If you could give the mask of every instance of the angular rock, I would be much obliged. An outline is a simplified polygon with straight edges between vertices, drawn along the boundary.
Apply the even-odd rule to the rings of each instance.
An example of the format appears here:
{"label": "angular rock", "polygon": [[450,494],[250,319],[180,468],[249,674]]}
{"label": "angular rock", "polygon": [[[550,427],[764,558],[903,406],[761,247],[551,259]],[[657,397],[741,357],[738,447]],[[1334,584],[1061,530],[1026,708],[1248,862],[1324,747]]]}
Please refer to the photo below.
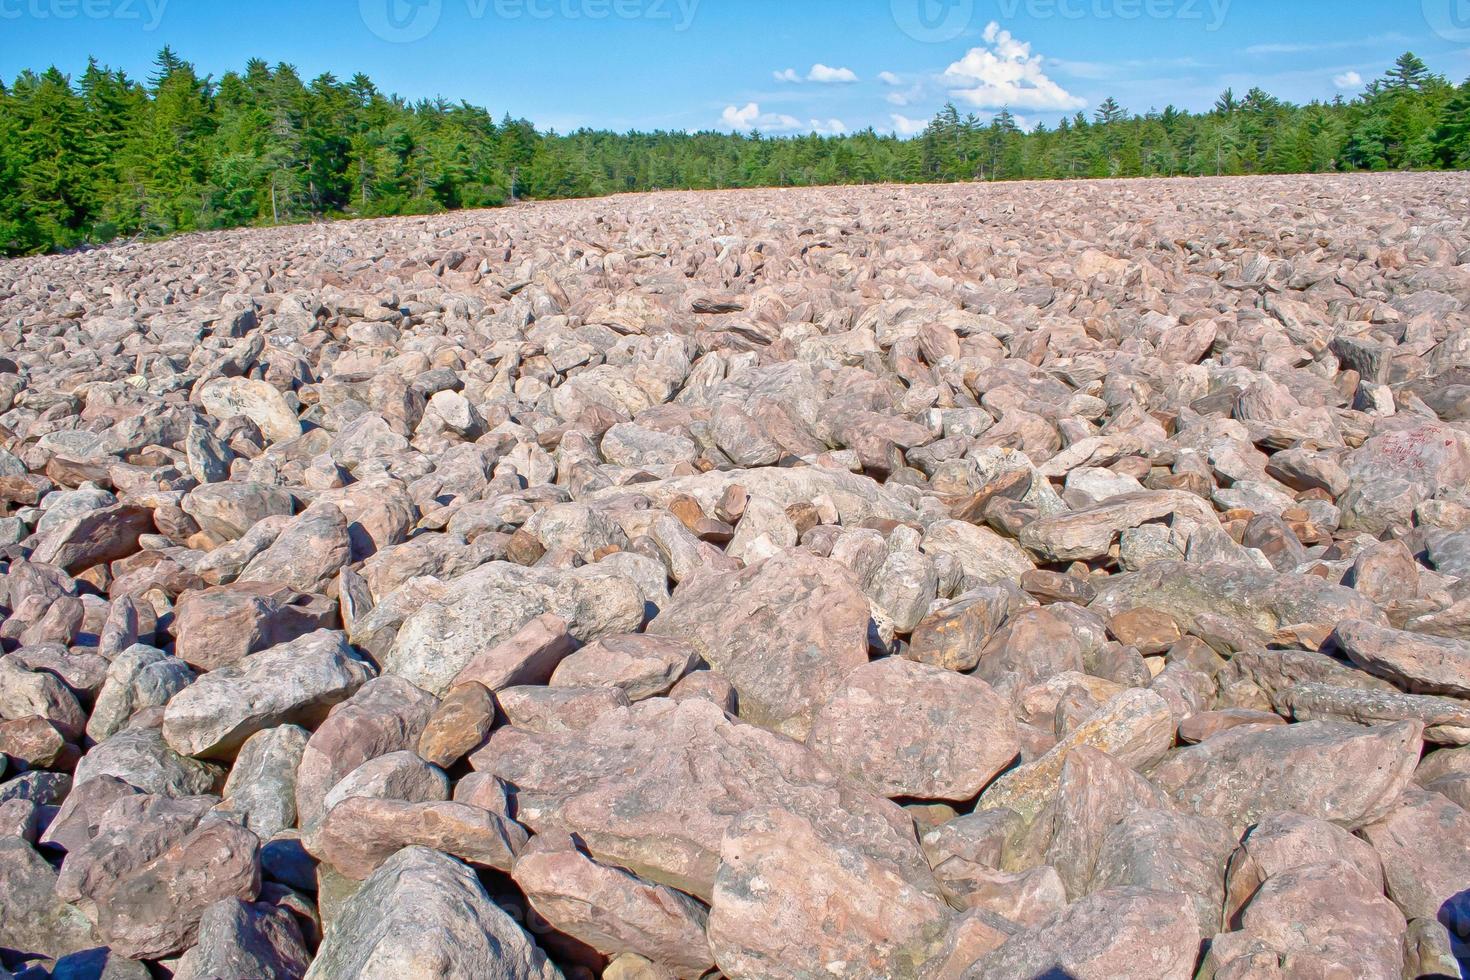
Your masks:
{"label": "angular rock", "polygon": [[256,424],[270,442],[282,442],[301,436],[302,430],[300,422],[279,391],[268,383],[242,378],[221,378],[206,384],[199,392],[200,403],[209,414],[221,420],[243,415]]}
{"label": "angular rock", "polygon": [[1078,901],[1048,923],[1016,935],[964,972],[965,980],[999,980],[1003,978],[1057,976],[1085,978],[1094,977],[1144,976],[1180,980],[1192,977],[1201,937],[1193,916],[1175,894],[1130,887],[1109,888]]}
{"label": "angular rock", "polygon": [[1152,770],[1150,780],[1167,792],[1186,810],[1241,826],[1253,823],[1266,813],[1288,809],[1355,830],[1388,814],[1412,779],[1422,746],[1422,727],[1414,721],[1371,727],[1335,722],[1308,722],[1281,727],[1244,726],[1220,733],[1203,742],[1180,750]]}
{"label": "angular rock", "polygon": [[1405,920],[1398,910],[1350,864],[1329,862],[1302,865],[1282,871],[1265,880],[1241,915],[1241,929],[1213,937],[1206,970],[1213,964],[1217,975],[1254,975],[1260,969],[1278,970],[1284,960],[1288,969],[1311,970],[1316,976],[1395,977],[1403,975]]}
{"label": "angular rock", "polygon": [[307,974],[307,979],[430,976],[454,980],[555,980],[560,974],[511,917],[494,905],[470,869],[447,855],[422,847],[409,847],[387,860],[339,910]]}
{"label": "angular rock", "polygon": [[649,632],[688,641],[703,660],[728,679],[737,691],[742,719],[797,738],[805,736],[817,707],[839,688],[847,674],[867,661],[868,604],[847,570],[834,562],[792,550],[733,574],[705,576],[686,584],[649,627]]}
{"label": "angular rock", "polygon": [[1470,822],[1470,813],[1438,794],[1410,788],[1400,799],[1397,806],[1380,820],[1362,827],[1360,833],[1381,857],[1388,895],[1407,918],[1436,919],[1457,930],[1463,923],[1462,894],[1470,874],[1470,857],[1463,845]]}
{"label": "angular rock", "polygon": [[1349,658],[1365,670],[1390,681],[1411,694],[1441,694],[1470,699],[1470,642],[1411,633],[1361,621],[1348,621],[1339,625],[1333,636],[1334,643]]}
{"label": "angular rock", "polygon": [[699,655],[690,643],[674,637],[634,634],[602,638],[569,655],[558,665],[549,682],[551,687],[589,687],[609,685],[621,688],[632,702],[666,695],[675,684],[699,664]]}
{"label": "angular rock", "polygon": [[298,977],[304,975],[310,965],[311,957],[295,917],[285,908],[264,903],[249,903],[236,899],[225,899],[208,907],[201,916],[196,945],[182,956],[174,973],[176,980],[207,980],[218,977]]}
{"label": "angular rock", "polygon": [[494,692],[517,686],[544,684],[549,681],[559,663],[577,647],[577,642],[567,631],[567,622],[553,614],[544,614],[529,621],[506,640],[475,656],[453,680],[455,686],[471,682],[478,683]]}
{"label": "angular rock", "polygon": [[164,706],[178,693],[195,680],[195,673],[185,661],[152,647],[137,644],[123,651],[113,660],[86,726],[86,735],[97,743],[119,732],[138,711]]}
{"label": "angular rock", "polygon": [[[644,601],[632,581],[592,565],[559,573],[552,569],[526,568],[503,562],[492,562],[446,584],[442,593],[434,595],[405,620],[393,644],[381,661],[385,673],[399,675],[437,697],[445,693],[477,655],[494,649],[534,618],[550,611],[567,622],[570,634],[584,643],[604,636],[637,631],[645,617]],[[462,678],[486,681],[478,675]]]}
{"label": "angular rock", "polygon": [[538,913],[559,930],[605,954],[631,953],[645,957],[680,977],[700,977],[715,966],[705,934],[708,912],[700,903],[675,890],[649,882],[621,869],[600,864],[575,849],[568,840],[534,848],[517,859],[512,876]]}
{"label": "angular rock", "polygon": [[311,841],[312,852],[344,876],[364,881],[391,856],[406,847],[422,846],[446,853],[469,864],[509,872],[519,851],[523,849],[528,837],[519,824],[480,808],[452,802],[414,802],[353,796],[331,807]]}
{"label": "angular rock", "polygon": [[235,664],[206,674],[172,698],[164,712],[163,735],[171,747],[183,755],[231,758],[247,738],[257,732],[288,723],[314,728],[324,719],[332,706],[348,698],[372,676],[372,669],[349,649],[339,632],[319,631],[249,656]]}
{"label": "angular rock", "polygon": [[715,880],[708,929],[709,943],[719,968],[729,976],[798,977],[821,975],[847,977],[921,977],[925,963],[936,951],[949,919],[950,909],[923,880],[910,880],[903,867],[857,849],[793,812],[774,808],[753,809],[730,824],[721,846],[721,864]]}
{"label": "angular rock", "polygon": [[961,802],[971,799],[1018,755],[1020,745],[1007,703],[979,679],[893,657],[860,667],[847,676],[845,685],[817,711],[805,743],[833,768],[885,796]]}
{"label": "angular rock", "polygon": [[305,729],[293,724],[263,730],[251,736],[243,743],[223,788],[222,808],[238,816],[243,824],[263,840],[269,840],[282,831],[295,826],[297,821],[296,799],[298,770],[310,736]]}
{"label": "angular rock", "polygon": [[1087,746],[1077,746],[1068,756],[1063,766],[1057,791],[1053,831],[1046,852],[1047,863],[1056,869],[1070,897],[1077,900],[1091,891],[1099,857],[1109,833],[1132,814],[1142,811],[1165,811],[1171,806],[1168,796],[1143,777],[1115,761],[1106,753]]}
{"label": "angular rock", "polygon": [[322,815],[325,797],[340,781],[369,760],[415,747],[436,706],[434,698],[400,678],[385,676],[368,681],[351,697],[332,709],[307,742],[297,769],[295,803],[299,827],[308,827]]}
{"label": "angular rock", "polygon": [[631,703],[621,688],[613,687],[554,688],[540,687],[516,687],[501,691],[498,698],[499,708],[512,725],[525,730],[550,734],[578,731],[588,726],[603,714]]}
{"label": "angular rock", "polygon": [[259,582],[189,592],[182,596],[174,611],[175,656],[201,670],[208,671],[237,662],[247,655],[290,641],[319,629],[333,629],[337,619],[335,607],[320,597],[307,596],[272,583]]}
{"label": "angular rock", "polygon": [[1127,769],[1144,768],[1160,760],[1172,745],[1176,724],[1165,701],[1151,691],[1130,690],[1112,699],[1036,761],[1022,765],[1008,772],[990,786],[980,799],[980,807],[987,810],[1006,808],[1017,811],[1028,821],[1035,819],[1055,797],[1062,772],[1071,751],[1084,746],[1102,750]]}
{"label": "angular rock", "polygon": [[1248,833],[1230,861],[1226,880],[1225,923],[1237,923],[1240,912],[1264,883],[1276,874],[1315,864],[1342,864],[1350,866],[1381,893],[1383,880],[1382,863],[1372,846],[1334,824],[1288,811],[1266,814]]}
{"label": "angular rock", "polygon": [[0,837],[0,906],[5,912],[0,918],[0,947],[21,953],[51,958],[94,947],[98,942],[92,924],[81,911],[61,900],[55,893],[56,873],[30,844],[18,837]]}
{"label": "angular rock", "polygon": [[216,901],[230,897],[252,902],[260,890],[259,841],[251,832],[221,819],[203,822],[197,830],[98,896],[98,933],[113,950],[134,959],[156,959],[186,950],[197,938],[200,919],[206,909]]}
{"label": "angular rock", "polygon": [[593,858],[705,899],[711,895],[725,831],[739,814],[760,806],[774,806],[842,832],[862,854],[904,868],[908,876],[921,879],[928,868],[913,838],[912,821],[900,808],[841,779],[804,746],[757,727],[731,720],[716,706],[698,699],[679,702],[657,699],[605,713],[578,732],[542,735],[511,728],[498,730],[471,760],[477,770],[493,773],[513,788],[517,819],[537,833],[562,832],[576,835]]}
{"label": "angular rock", "polygon": [[1244,566],[1166,562],[1155,562],[1142,570],[1107,580],[1091,608],[1107,618],[1141,606],[1168,613],[1185,632],[1198,632],[1205,616],[1221,617],[1233,624],[1244,624],[1278,645],[1300,645],[1314,650],[1345,620],[1364,620],[1375,623],[1385,622],[1373,602],[1351,590],[1309,575],[1282,575]]}

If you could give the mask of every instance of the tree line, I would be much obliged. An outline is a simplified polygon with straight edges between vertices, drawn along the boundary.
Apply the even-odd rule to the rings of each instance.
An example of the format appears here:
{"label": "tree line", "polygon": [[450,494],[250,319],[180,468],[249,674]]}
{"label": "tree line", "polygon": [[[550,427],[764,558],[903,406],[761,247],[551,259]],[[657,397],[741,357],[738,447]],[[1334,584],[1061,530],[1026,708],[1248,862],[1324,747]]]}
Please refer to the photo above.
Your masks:
{"label": "tree line", "polygon": [[666,131],[618,133],[585,129],[563,135],[463,102],[408,100],[383,93],[362,73],[345,82],[328,73],[306,83],[292,66],[255,60],[215,81],[165,47],[146,81],[91,61],[77,80],[53,68],[0,83],[0,252],[11,255],[62,250],[120,238],[348,216],[372,217],[502,205],[512,200],[584,197],[614,192],[832,184],[1470,168],[1470,80],[1456,86],[1409,53],[1353,99],[1295,105],[1255,88],[1239,97],[1229,89],[1204,113],[1168,107],[1135,115],[1109,97],[1097,110],[1024,132],[1008,110],[982,121],[947,104],[920,134],[910,140],[869,130],[838,136]]}

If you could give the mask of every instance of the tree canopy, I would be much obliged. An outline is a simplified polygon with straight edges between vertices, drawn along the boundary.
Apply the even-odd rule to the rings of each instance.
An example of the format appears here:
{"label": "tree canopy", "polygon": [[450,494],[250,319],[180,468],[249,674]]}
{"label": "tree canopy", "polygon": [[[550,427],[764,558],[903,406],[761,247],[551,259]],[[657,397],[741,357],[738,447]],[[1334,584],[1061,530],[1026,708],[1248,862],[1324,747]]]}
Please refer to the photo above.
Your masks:
{"label": "tree canopy", "polygon": [[217,80],[199,75],[194,66],[166,47],[145,82],[91,61],[76,80],[54,67],[0,84],[0,253],[23,254],[70,248],[117,238],[345,216],[383,216],[500,205],[515,199],[569,198],[627,191],[862,183],[1278,173],[1470,167],[1470,79],[1457,87],[1408,52],[1357,97],[1295,106],[1254,87],[1242,97],[1227,89],[1208,111],[1196,113],[1169,106],[1135,115],[1110,96],[1094,111],[1026,132],[1008,110],[983,120],[947,104],[917,138],[905,139],[868,130],[839,136],[706,132],[540,132],[528,121],[441,99],[410,101],[383,93],[362,73],[344,82],[327,73],[307,83],[292,66],[253,59]]}

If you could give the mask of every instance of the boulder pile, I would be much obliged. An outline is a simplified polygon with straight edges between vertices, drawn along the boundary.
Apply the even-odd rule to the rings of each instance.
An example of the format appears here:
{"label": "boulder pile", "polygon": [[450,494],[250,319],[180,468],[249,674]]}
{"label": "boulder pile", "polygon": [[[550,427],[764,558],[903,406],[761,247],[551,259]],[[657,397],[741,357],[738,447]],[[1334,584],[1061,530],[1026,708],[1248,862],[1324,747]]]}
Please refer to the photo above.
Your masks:
{"label": "boulder pile", "polygon": [[661,194],[428,217],[208,234],[0,265],[0,977],[713,979],[1458,977],[1470,959],[1470,178],[1430,174]]}

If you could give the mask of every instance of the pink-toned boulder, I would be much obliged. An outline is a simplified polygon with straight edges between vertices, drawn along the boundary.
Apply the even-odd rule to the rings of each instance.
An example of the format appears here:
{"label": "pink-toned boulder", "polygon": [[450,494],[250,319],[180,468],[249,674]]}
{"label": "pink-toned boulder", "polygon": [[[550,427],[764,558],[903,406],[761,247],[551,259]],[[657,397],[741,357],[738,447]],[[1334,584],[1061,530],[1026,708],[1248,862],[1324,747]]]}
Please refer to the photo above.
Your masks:
{"label": "pink-toned boulder", "polygon": [[369,681],[352,697],[335,707],[308,740],[298,769],[296,799],[299,826],[305,828],[321,816],[326,795],[335,784],[369,759],[415,747],[436,706],[436,699],[402,679],[390,675]]}
{"label": "pink-toned boulder", "polygon": [[1183,809],[1238,825],[1251,825],[1267,813],[1286,808],[1354,830],[1387,815],[1410,782],[1422,748],[1422,726],[1411,721],[1368,728],[1345,723],[1309,722],[1281,727],[1248,726],[1229,730],[1174,754],[1151,772],[1150,780],[1169,793]]}
{"label": "pink-toned boulder", "polygon": [[1020,977],[1060,977],[1095,978],[1135,976],[1173,980],[1186,980],[1193,975],[1201,937],[1191,909],[1176,894],[1131,887],[1108,888],[1072,904],[1063,912],[1037,927],[1017,934],[993,952],[984,956],[963,975],[969,980],[1013,980]]}
{"label": "pink-toned boulder", "polygon": [[567,623],[558,616],[548,613],[532,619],[505,641],[475,656],[453,681],[455,685],[476,681],[495,693],[516,686],[545,684],[550,679],[558,664],[576,648],[576,642],[569,633]]}
{"label": "pink-toned boulder", "polygon": [[937,952],[951,913],[928,879],[913,877],[903,865],[888,861],[795,813],[775,808],[758,808],[733,821],[723,838],[707,933],[717,964],[726,975],[789,978],[823,975],[917,978],[923,976],[922,965]]}
{"label": "pink-toned boulder", "polygon": [[838,563],[800,551],[787,551],[735,573],[701,576],[681,586],[674,599],[649,626],[650,633],[688,640],[702,659],[728,679],[738,692],[741,717],[753,723],[796,738],[805,737],[816,709],[841,687],[848,673],[867,662],[868,603],[849,571]]}
{"label": "pink-toned boulder", "polygon": [[605,954],[635,953],[683,978],[698,978],[715,966],[705,934],[707,911],[700,903],[680,892],[649,882],[623,869],[600,864],[575,848],[570,839],[546,835],[536,837],[530,849],[517,859],[512,875],[535,910],[556,928]]}
{"label": "pink-toned boulder", "polygon": [[341,874],[355,880],[364,880],[398,850],[410,846],[430,847],[473,865],[509,872],[527,839],[526,831],[516,823],[480,808],[453,802],[432,802],[422,803],[352,796],[331,808],[310,842],[314,854]]}
{"label": "pink-toned boulder", "polygon": [[711,896],[725,832],[740,814],[761,806],[783,809],[847,839],[859,853],[903,868],[914,880],[933,879],[915,838],[912,821],[900,808],[839,776],[802,744],[730,718],[710,702],[655,699],[605,713],[580,731],[544,735],[513,728],[500,728],[471,760],[476,769],[497,775],[513,788],[517,819],[538,833],[557,831],[575,834],[593,858],[707,900]]}
{"label": "pink-toned boulder", "polygon": [[817,711],[805,743],[834,768],[885,796],[961,802],[970,799],[1015,759],[1020,747],[1008,704],[979,679],[895,657],[861,666],[848,675],[844,686]]}
{"label": "pink-toned boulder", "polygon": [[639,634],[601,638],[569,655],[558,665],[549,682],[552,687],[580,687],[613,686],[622,689],[633,702],[666,695],[674,685],[698,665],[699,656],[691,644],[679,638]]}

